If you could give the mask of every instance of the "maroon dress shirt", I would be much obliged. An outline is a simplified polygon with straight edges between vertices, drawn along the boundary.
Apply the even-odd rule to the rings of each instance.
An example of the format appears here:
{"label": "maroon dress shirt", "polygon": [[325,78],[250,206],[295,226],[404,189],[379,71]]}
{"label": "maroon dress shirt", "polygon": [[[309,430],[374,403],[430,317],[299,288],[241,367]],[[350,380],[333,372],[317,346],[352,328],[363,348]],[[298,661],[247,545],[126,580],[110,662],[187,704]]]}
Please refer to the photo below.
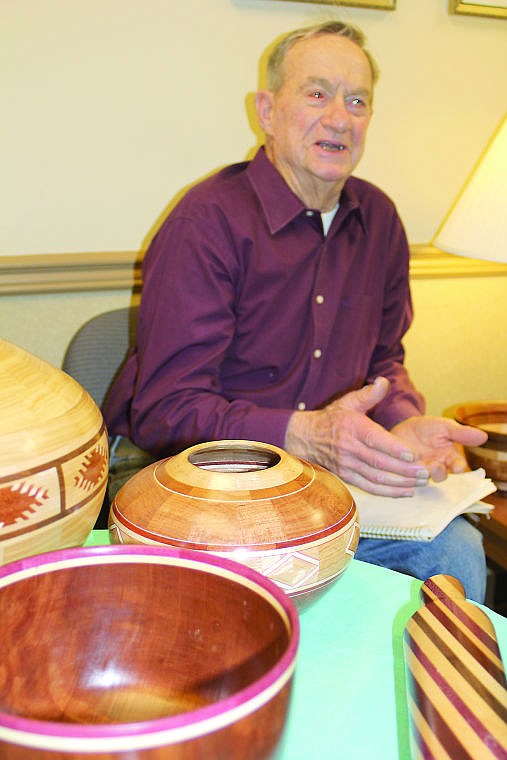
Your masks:
{"label": "maroon dress shirt", "polygon": [[390,394],[370,415],[388,429],[406,417],[423,413],[425,403],[412,384],[403,365],[402,337],[411,323],[412,311],[408,277],[409,255],[405,232],[392,201],[374,185],[353,177],[347,181],[341,195],[339,208],[325,237],[319,212],[304,207],[260,148],[253,161],[229,166],[192,188],[169,215],[150,246],[143,263],[143,291],[139,318],[137,348],[128,360],[107,399],[103,410],[110,434],[129,436],[138,446],[154,453],[168,454],[204,440],[244,439],[268,442],[283,447],[288,420],[295,409],[315,409],[381,375],[391,379]]}

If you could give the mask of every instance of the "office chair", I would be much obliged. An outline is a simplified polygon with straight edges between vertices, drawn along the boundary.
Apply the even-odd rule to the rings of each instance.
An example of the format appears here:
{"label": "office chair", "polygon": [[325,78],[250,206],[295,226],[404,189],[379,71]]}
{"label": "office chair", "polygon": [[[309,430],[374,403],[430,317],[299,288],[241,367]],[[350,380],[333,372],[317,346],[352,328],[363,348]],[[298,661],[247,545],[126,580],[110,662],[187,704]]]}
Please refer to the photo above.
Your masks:
{"label": "office chair", "polygon": [[[91,396],[100,409],[107,394],[131,347],[134,343],[139,307],[133,306],[109,311],[96,315],[82,325],[73,336],[66,350],[61,368],[77,381]],[[107,528],[110,502],[107,491],[94,527],[98,529]]]}
{"label": "office chair", "polygon": [[138,306],[132,306],[105,312],[93,317],[81,326],[72,338],[67,348],[61,368],[79,382],[92,397],[100,409],[107,393],[124,361],[134,341],[138,314]]}

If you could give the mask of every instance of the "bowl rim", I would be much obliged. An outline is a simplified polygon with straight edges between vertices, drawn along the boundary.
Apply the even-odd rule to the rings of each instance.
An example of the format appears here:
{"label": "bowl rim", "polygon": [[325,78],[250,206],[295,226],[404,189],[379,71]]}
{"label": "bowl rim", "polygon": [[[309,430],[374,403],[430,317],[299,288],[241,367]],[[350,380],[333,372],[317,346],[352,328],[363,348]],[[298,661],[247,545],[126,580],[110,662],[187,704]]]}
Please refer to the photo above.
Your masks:
{"label": "bowl rim", "polygon": [[234,560],[192,550],[157,546],[121,545],[106,545],[58,550],[21,559],[0,567],[0,589],[27,578],[61,569],[101,564],[142,563],[176,565],[199,569],[231,579],[260,593],[277,611],[287,627],[289,638],[287,649],[273,666],[255,682],[220,701],[185,713],[144,721],[102,724],[71,724],[38,720],[10,714],[0,709],[0,740],[32,748],[68,752],[112,752],[146,749],[179,743],[219,730],[250,714],[265,704],[290,682],[295,670],[300,634],[299,616],[293,601],[271,580],[257,571]]}
{"label": "bowl rim", "polygon": [[444,416],[453,416],[459,409],[466,409],[470,407],[487,408],[496,411],[500,411],[507,410],[507,399],[478,399],[476,400],[468,400],[453,404],[447,407],[444,411]]}

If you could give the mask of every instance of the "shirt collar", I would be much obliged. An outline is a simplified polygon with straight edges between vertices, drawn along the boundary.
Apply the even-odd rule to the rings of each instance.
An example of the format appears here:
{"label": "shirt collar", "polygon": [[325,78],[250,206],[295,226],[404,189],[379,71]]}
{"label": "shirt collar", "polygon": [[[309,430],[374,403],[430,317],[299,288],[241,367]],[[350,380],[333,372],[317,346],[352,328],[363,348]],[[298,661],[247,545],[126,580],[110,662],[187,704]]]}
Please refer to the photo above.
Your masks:
{"label": "shirt collar", "polygon": [[[260,202],[267,221],[271,234],[278,232],[306,209],[298,197],[294,194],[278,171],[268,158],[263,147],[261,147],[249,165],[247,171],[247,175]],[[341,192],[339,214],[343,218],[351,212],[356,213],[363,229],[367,231],[361,208],[359,197],[348,180]]]}
{"label": "shirt collar", "polygon": [[305,207],[297,197],[290,189],[281,175],[266,155],[264,147],[261,147],[251,162],[247,170],[247,174],[261,205],[269,226],[271,234],[275,234],[300,214]]}

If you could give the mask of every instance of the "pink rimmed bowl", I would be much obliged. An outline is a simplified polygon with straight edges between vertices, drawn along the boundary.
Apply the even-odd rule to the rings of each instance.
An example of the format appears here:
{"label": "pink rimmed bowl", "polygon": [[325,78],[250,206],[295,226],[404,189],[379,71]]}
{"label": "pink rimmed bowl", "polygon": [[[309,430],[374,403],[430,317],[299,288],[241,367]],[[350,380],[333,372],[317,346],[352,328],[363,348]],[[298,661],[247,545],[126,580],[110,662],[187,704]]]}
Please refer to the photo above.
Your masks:
{"label": "pink rimmed bowl", "polygon": [[353,557],[359,540],[359,521],[358,512],[351,493],[337,477],[320,466],[294,456],[274,445],[246,440],[224,440],[197,444],[174,456],[148,466],[132,477],[116,494],[110,510],[109,525],[111,542],[180,547],[207,552],[237,560],[258,571],[275,582],[301,607],[318,595],[345,571]]}
{"label": "pink rimmed bowl", "polygon": [[0,612],[2,643],[0,650],[0,757],[4,760],[110,759],[225,760],[270,758],[285,724],[299,638],[299,624],[295,606],[277,586],[260,574],[233,561],[184,550],[140,546],[108,547],[63,550],[36,556],[0,568]]}

